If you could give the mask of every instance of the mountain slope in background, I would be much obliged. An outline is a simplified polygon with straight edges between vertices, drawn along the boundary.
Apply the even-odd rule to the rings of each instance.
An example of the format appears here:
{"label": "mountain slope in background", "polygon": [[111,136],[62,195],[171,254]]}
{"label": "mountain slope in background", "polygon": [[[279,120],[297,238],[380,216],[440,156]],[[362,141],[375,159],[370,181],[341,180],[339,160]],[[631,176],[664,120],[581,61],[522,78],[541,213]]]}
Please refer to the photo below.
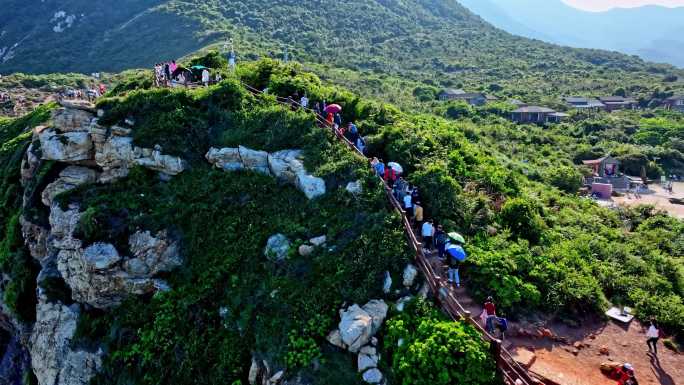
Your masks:
{"label": "mountain slope in background", "polygon": [[506,88],[516,95],[534,99],[541,95],[561,93],[580,93],[595,90],[610,92],[618,87],[654,88],[666,74],[680,73],[670,66],[650,64],[636,57],[606,51],[570,49],[511,35],[488,24],[454,0],[416,0],[292,1],[160,0],[109,2],[38,0],[25,1],[9,0],[10,4],[0,18],[2,33],[0,40],[0,72],[115,71],[132,67],[148,67],[157,61],[181,56],[212,43],[223,44],[228,37],[235,40],[239,58],[252,58],[265,55],[278,56],[286,45],[299,61],[346,68],[366,73],[389,75],[443,87],[460,86],[467,88]]}
{"label": "mountain slope in background", "polygon": [[486,20],[498,27],[515,34],[570,46],[614,50],[630,54],[635,54],[652,61],[669,63],[680,67],[684,66],[684,51],[681,47],[684,43],[684,8],[671,8],[652,6],[624,9],[614,9],[603,12],[589,12],[580,10],[567,5],[560,0],[459,0],[462,4],[481,16]]}

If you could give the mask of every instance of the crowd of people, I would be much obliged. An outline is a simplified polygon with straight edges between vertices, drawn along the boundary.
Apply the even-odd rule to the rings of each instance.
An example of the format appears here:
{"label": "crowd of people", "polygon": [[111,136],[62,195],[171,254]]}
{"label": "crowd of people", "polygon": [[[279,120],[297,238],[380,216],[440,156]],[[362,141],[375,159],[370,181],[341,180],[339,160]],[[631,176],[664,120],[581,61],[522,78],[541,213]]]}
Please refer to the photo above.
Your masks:
{"label": "crowd of people", "polygon": [[70,99],[77,100],[85,100],[93,102],[98,98],[102,96],[107,92],[107,88],[105,84],[101,83],[97,85],[94,84],[84,89],[67,89],[63,90],[58,93],[58,100],[66,100]]}
{"label": "crowd of people", "polygon": [[[210,68],[200,66],[193,66],[192,69],[180,68],[174,59],[171,61],[156,63],[154,67],[154,74],[155,78],[154,83],[156,87],[174,87],[187,86],[191,84],[197,84],[197,81],[206,87],[211,84],[220,82],[222,79],[220,73],[216,73],[215,77],[212,80]],[[193,72],[194,68],[197,72]]]}

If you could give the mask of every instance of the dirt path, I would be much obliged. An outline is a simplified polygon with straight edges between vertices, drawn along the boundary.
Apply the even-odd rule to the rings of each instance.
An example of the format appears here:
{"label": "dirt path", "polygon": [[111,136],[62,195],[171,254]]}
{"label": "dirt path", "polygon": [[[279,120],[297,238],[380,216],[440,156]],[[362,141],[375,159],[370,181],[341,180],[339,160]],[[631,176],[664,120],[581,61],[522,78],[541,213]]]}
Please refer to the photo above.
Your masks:
{"label": "dirt path", "polygon": [[[531,371],[547,378],[560,385],[615,385],[616,381],[608,379],[599,370],[601,363],[608,361],[624,363],[629,362],[634,366],[640,385],[684,385],[684,355],[676,353],[664,347],[660,341],[658,360],[648,354],[644,329],[636,319],[628,325],[598,319],[588,320],[583,321],[582,327],[573,328],[558,322],[539,325],[510,322],[504,345],[511,352],[520,352],[522,362],[534,357],[527,362]],[[464,287],[458,289],[452,288],[463,306],[476,318],[482,313],[482,306],[471,299]],[[430,260],[432,265],[446,277],[446,272],[442,263],[432,253]],[[528,355],[525,351],[531,351],[535,355]],[[607,355],[600,352],[607,348]]]}
{"label": "dirt path", "polygon": [[670,194],[666,191],[658,184],[649,185],[649,192],[642,194],[642,198],[638,199],[626,196],[613,198],[613,202],[619,205],[632,206],[643,204],[653,204],[656,208],[667,211],[671,215],[680,218],[684,218],[684,205],[680,205],[674,204],[669,201],[670,198],[684,198],[684,182],[675,182],[673,185],[673,194]]}

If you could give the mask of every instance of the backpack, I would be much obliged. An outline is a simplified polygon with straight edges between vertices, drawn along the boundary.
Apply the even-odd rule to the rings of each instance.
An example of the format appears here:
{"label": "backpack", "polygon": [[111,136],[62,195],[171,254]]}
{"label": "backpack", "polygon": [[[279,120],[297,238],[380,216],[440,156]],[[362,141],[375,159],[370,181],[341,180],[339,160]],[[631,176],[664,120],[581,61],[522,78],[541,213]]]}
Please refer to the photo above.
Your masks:
{"label": "backpack", "polygon": [[498,320],[499,326],[498,326],[502,333],[507,331],[508,328],[507,319],[503,318],[498,318]]}
{"label": "backpack", "polygon": [[440,232],[435,238],[436,243],[439,245],[444,245],[447,241],[447,237],[446,233],[442,232]]}

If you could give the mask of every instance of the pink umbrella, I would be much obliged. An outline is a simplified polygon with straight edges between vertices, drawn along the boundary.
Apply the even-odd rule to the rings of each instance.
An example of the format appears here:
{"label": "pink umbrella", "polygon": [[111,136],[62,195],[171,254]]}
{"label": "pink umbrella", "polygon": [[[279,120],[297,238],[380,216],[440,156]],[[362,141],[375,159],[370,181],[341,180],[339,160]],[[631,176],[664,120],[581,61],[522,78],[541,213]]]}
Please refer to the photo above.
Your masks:
{"label": "pink umbrella", "polygon": [[326,107],[325,112],[328,113],[336,114],[340,112],[342,109],[342,107],[340,105],[336,104],[331,104]]}

